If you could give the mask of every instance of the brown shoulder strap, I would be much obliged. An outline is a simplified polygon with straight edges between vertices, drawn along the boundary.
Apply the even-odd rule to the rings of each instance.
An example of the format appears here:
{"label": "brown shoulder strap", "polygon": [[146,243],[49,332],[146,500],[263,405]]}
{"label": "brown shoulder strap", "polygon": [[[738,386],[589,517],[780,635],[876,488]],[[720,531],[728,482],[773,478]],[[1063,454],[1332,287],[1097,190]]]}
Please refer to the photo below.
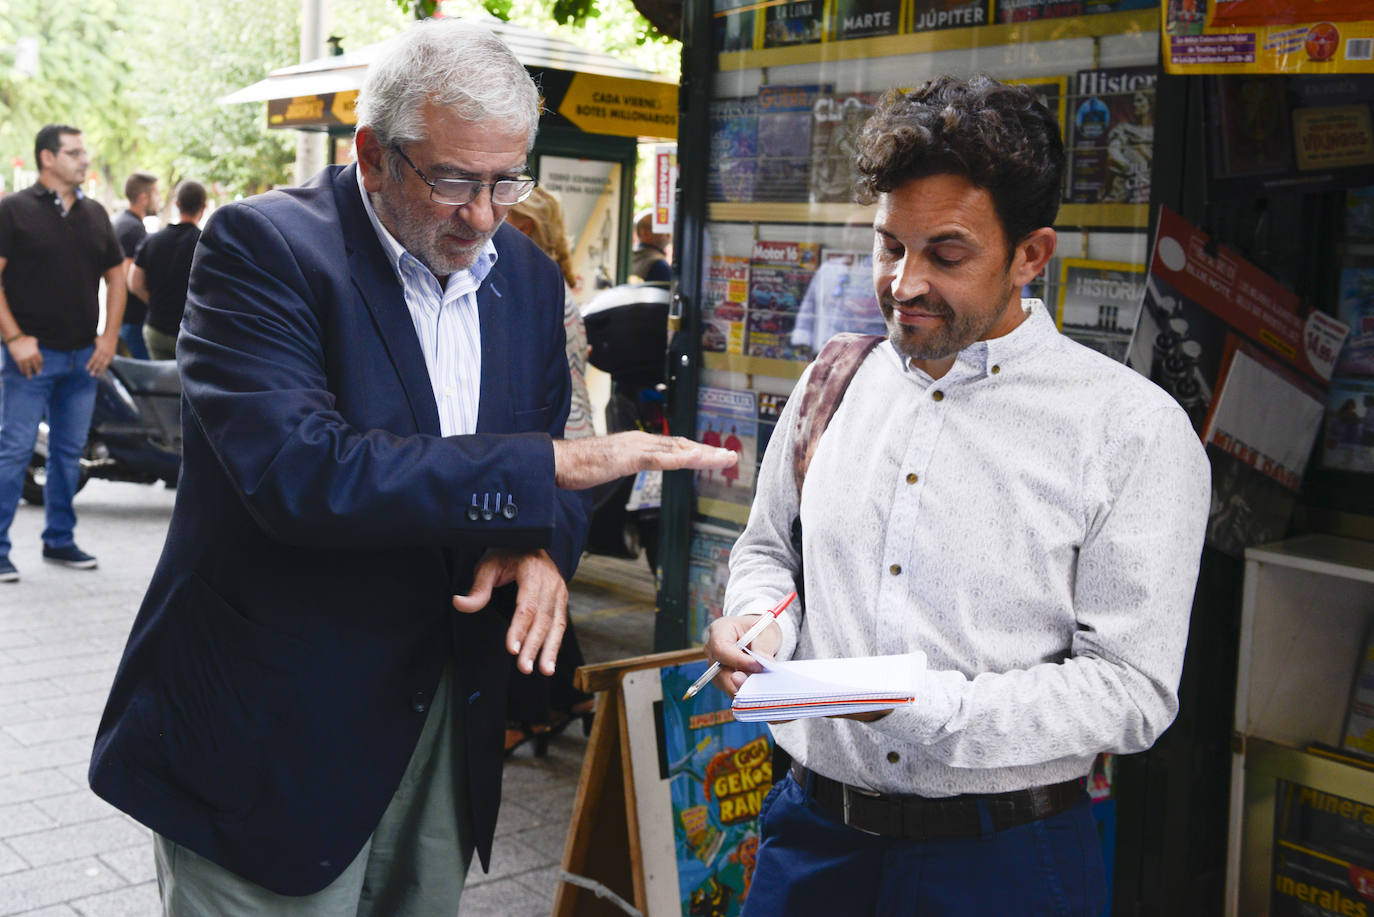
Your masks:
{"label": "brown shoulder strap", "polygon": [[854,374],[873,348],[883,340],[883,336],[852,333],[840,333],[831,338],[823,347],[812,365],[806,386],[801,394],[794,445],[794,477],[799,498],[805,476],[819,441],[841,401]]}

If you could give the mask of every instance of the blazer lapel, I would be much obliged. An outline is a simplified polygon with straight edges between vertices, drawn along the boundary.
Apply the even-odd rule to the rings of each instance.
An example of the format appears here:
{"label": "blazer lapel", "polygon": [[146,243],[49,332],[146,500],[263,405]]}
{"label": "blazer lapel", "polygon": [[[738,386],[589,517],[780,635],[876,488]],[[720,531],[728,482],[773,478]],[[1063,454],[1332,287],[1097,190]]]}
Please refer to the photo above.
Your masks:
{"label": "blazer lapel", "polygon": [[510,374],[505,369],[510,359],[508,322],[503,320],[502,298],[507,286],[502,268],[510,256],[499,253],[497,262],[477,293],[482,361],[477,432],[502,432],[511,430],[512,403],[509,392]]}
{"label": "blazer lapel", "polygon": [[359,295],[371,313],[394,369],[401,381],[418,431],[438,436],[441,431],[437,408],[425,361],[404,297],[404,293],[362,204],[355,175],[356,165],[351,165],[334,176],[334,191],[348,254],[351,279]]}

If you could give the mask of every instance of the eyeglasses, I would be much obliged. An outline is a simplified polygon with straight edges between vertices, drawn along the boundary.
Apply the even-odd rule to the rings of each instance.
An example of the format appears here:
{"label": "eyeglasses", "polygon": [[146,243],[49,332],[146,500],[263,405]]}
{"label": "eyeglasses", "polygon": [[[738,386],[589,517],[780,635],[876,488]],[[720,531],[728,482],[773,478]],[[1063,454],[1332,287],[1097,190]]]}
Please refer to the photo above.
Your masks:
{"label": "eyeglasses", "polygon": [[431,180],[413,163],[399,146],[394,146],[394,150],[431,189],[430,199],[437,203],[454,206],[466,205],[476,199],[482,188],[489,188],[493,205],[510,206],[519,203],[527,198],[538,184],[537,179],[529,175],[513,179],[501,179],[488,183],[473,179],[445,179]]}

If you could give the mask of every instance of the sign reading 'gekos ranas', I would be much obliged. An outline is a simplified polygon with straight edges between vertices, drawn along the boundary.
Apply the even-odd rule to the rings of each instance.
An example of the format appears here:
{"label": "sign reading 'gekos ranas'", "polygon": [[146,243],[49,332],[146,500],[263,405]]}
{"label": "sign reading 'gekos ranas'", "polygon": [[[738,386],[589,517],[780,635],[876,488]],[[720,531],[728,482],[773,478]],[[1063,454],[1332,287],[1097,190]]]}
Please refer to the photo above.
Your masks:
{"label": "sign reading 'gekos ranas'", "polygon": [[676,137],[678,117],[678,88],[675,84],[610,77],[586,73],[576,73],[555,110],[580,130],[590,133],[630,137]]}

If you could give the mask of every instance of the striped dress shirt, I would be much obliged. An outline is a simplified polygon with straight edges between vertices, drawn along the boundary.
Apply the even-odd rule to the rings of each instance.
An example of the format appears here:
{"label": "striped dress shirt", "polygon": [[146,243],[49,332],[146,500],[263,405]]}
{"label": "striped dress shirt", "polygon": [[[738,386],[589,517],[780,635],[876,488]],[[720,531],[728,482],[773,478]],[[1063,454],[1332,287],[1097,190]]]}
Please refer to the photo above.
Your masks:
{"label": "striped dress shirt", "polygon": [[489,240],[471,268],[452,273],[442,288],[434,275],[399,243],[379,221],[363,183],[362,170],[357,169],[357,178],[363,203],[373,227],[403,288],[404,296],[425,360],[439,415],[441,432],[445,436],[471,434],[476,431],[481,379],[481,338],[476,293],[498,259],[493,241]]}

